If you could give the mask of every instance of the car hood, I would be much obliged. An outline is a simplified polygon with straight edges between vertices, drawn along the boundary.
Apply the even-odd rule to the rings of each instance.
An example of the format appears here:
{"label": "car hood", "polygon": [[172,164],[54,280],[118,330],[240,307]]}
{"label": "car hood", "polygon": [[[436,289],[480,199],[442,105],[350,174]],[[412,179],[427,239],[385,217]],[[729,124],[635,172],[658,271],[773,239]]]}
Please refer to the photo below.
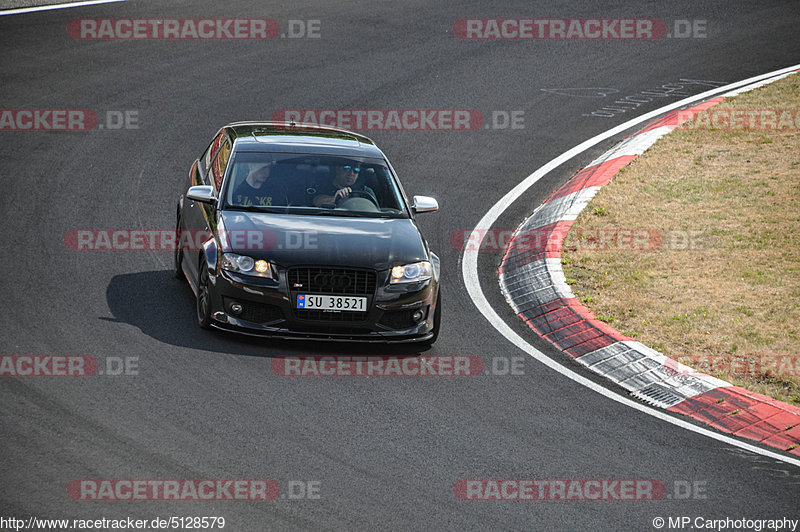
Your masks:
{"label": "car hood", "polygon": [[380,270],[428,259],[424,242],[414,221],[410,219],[397,219],[278,214],[237,211],[222,211],[220,215],[218,228],[223,251],[229,251],[267,260],[284,267],[300,265],[322,265],[359,267]]}

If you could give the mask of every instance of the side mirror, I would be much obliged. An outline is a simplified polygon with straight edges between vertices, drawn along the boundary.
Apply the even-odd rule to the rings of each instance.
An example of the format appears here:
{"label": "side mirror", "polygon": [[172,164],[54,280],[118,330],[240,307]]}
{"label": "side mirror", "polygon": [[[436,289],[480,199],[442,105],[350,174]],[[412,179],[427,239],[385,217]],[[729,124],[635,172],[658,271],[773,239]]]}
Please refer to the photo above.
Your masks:
{"label": "side mirror", "polygon": [[216,204],[217,200],[213,193],[213,187],[205,185],[200,186],[193,186],[188,189],[187,198],[201,203],[210,204]]}
{"label": "side mirror", "polygon": [[413,196],[413,202],[412,209],[416,214],[427,212],[433,212],[438,210],[439,206],[437,200],[431,197],[425,196]]}

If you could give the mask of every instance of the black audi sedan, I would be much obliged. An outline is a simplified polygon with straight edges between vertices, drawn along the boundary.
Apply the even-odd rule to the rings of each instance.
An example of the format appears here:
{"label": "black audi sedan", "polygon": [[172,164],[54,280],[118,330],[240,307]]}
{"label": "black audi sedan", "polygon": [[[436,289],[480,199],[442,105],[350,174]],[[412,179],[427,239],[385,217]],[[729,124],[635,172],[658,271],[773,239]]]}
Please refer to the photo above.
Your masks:
{"label": "black audi sedan", "polygon": [[200,327],[223,329],[251,335],[328,340],[433,343],[438,337],[441,317],[440,262],[418,230],[415,215],[439,209],[435,199],[416,195],[410,205],[389,161],[369,138],[349,131],[305,124],[240,122],[223,126],[190,170],[188,191],[179,198],[177,209],[176,277],[187,279],[195,295],[197,321]]}

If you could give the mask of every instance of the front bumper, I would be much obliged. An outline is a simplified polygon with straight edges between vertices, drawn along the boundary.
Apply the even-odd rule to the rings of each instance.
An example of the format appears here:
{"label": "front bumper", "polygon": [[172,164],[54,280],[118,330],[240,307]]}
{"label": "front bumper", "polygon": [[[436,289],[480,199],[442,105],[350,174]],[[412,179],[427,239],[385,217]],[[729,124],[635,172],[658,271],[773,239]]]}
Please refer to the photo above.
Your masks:
{"label": "front bumper", "polygon": [[[303,289],[290,289],[287,269],[278,269],[278,281],[255,278],[222,271],[210,275],[212,326],[219,329],[252,336],[292,339],[394,343],[424,342],[432,337],[434,312],[438,297],[438,282],[434,279],[406,285],[388,285],[388,271],[376,272],[376,288],[373,293],[356,295],[368,297],[368,310],[363,313],[305,311],[296,308],[296,296]],[[243,308],[239,313],[233,312],[234,302]],[[415,311],[421,311],[422,316],[415,320]],[[352,295],[331,293],[330,295]]]}

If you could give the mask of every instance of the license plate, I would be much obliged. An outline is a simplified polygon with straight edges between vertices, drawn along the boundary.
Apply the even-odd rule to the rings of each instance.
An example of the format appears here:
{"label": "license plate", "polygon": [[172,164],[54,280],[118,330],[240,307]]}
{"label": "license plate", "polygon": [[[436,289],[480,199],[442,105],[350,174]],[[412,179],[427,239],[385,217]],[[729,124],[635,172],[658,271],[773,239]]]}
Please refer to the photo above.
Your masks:
{"label": "license plate", "polygon": [[340,296],[305,294],[299,294],[297,301],[297,309],[303,309],[337,311],[367,311],[367,297],[362,297]]}

